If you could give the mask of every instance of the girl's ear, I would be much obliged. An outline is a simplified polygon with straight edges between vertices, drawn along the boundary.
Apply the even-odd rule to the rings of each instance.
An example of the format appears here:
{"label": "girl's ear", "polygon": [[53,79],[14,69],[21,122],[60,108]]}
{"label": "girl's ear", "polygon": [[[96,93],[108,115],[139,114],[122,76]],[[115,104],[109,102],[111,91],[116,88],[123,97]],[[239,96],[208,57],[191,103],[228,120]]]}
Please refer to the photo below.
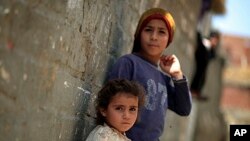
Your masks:
{"label": "girl's ear", "polygon": [[103,117],[106,117],[106,109],[102,108],[99,109],[99,110]]}

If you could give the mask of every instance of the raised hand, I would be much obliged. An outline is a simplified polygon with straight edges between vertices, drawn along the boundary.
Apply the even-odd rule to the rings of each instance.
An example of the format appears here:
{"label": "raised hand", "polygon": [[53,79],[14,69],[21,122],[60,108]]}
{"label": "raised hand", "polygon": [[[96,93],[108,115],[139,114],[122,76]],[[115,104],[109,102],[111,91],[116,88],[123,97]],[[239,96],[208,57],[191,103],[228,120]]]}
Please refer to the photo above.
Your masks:
{"label": "raised hand", "polygon": [[162,70],[166,73],[167,73],[177,80],[179,79],[183,79],[183,73],[182,73],[180,64],[178,58],[174,55],[162,55],[160,59],[160,66]]}

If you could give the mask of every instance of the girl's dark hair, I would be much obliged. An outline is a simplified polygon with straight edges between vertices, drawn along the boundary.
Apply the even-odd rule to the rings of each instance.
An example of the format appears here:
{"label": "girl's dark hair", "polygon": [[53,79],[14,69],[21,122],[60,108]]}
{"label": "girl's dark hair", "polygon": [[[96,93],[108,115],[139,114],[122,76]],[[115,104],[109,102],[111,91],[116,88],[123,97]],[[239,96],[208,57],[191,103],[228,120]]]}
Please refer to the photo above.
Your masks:
{"label": "girl's dark hair", "polygon": [[132,53],[138,53],[141,49],[140,36],[141,35],[137,35],[140,37],[135,38],[134,41],[132,51]]}
{"label": "girl's dark hair", "polygon": [[101,108],[106,109],[107,109],[108,106],[113,96],[115,96],[117,93],[124,92],[131,95],[138,97],[139,101],[139,111],[144,104],[145,95],[145,91],[143,87],[138,83],[134,81],[130,81],[125,79],[114,79],[109,81],[108,81],[98,93],[97,95],[96,104],[96,111],[97,113],[96,124],[101,125],[105,122],[105,117],[103,117],[100,111]]}

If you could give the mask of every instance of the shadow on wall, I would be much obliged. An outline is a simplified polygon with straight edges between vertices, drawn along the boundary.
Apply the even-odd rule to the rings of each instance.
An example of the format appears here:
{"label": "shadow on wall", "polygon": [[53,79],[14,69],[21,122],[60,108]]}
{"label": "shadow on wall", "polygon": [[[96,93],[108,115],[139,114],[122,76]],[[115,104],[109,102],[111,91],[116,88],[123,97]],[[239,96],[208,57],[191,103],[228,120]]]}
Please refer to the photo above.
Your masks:
{"label": "shadow on wall", "polygon": [[[79,102],[78,108],[76,110],[77,116],[76,114],[77,120],[77,121],[74,126],[72,133],[72,141],[81,141],[86,139],[88,135],[92,130],[95,126],[94,121],[94,114],[89,114],[88,110],[89,111],[93,112],[94,111],[93,106],[94,108],[93,102],[95,98],[90,96],[91,95],[87,95],[87,97],[81,97],[78,99],[82,99]],[[123,41],[124,35],[123,31],[118,25],[112,26],[111,24],[112,32],[112,33],[109,39],[112,39],[110,48],[108,48],[108,54],[110,55],[106,68],[106,72],[102,72],[105,74],[104,84],[107,80],[107,75],[112,66],[123,53],[124,51],[124,39]],[[83,88],[91,89],[91,82],[85,82],[82,84],[84,84]],[[88,106],[87,106],[82,103],[88,103]]]}
{"label": "shadow on wall", "polygon": [[[77,121],[76,120],[75,124],[73,128],[72,135],[72,141],[81,141],[83,139],[85,140],[86,137],[89,133],[94,127],[94,126],[93,122],[94,124],[93,117],[92,118],[90,114],[86,112],[84,112],[89,110],[89,106],[86,106],[86,104],[89,105],[89,102],[92,101],[91,98],[90,94],[85,94],[85,92],[83,91],[79,91],[80,94],[78,94],[82,96],[80,98],[79,96],[78,106],[76,106],[77,108],[75,112],[76,113],[75,117]],[[83,86],[83,88],[86,87],[86,88],[90,88],[90,86]],[[83,84],[87,84],[89,83],[85,83]]]}

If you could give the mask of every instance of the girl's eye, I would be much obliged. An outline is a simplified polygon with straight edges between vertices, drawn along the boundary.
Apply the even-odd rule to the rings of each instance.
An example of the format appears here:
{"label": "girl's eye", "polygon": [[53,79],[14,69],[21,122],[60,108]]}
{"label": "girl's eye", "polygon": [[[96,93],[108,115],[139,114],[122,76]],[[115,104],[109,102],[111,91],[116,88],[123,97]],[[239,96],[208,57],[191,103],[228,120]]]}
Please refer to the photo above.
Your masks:
{"label": "girl's eye", "polygon": [[145,27],[144,31],[148,32],[153,30],[150,28],[146,28]]}
{"label": "girl's eye", "polygon": [[137,108],[133,107],[133,108],[128,109],[131,111],[137,111]]}
{"label": "girl's eye", "polygon": [[160,30],[159,32],[162,34],[166,34],[166,31]]}
{"label": "girl's eye", "polygon": [[121,111],[125,108],[122,107],[116,107],[115,110]]}

